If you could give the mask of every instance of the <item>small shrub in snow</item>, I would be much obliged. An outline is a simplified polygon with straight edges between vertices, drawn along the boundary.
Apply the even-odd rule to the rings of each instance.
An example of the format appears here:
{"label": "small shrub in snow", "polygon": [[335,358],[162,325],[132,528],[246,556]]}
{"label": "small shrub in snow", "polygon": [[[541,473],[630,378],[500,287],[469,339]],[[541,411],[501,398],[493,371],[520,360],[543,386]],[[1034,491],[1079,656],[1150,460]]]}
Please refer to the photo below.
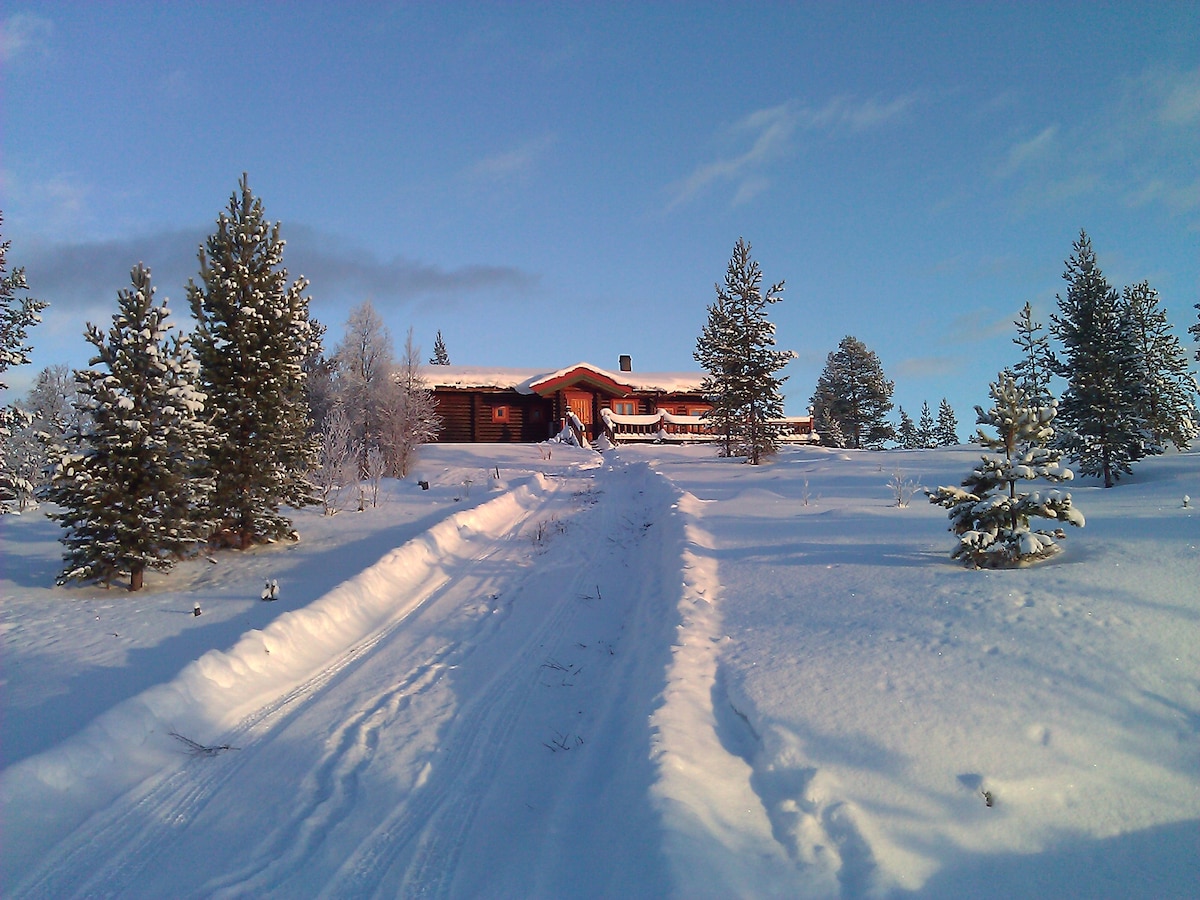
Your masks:
{"label": "small shrub in snow", "polygon": [[996,429],[997,438],[980,429],[976,438],[983,446],[999,452],[997,456],[985,456],[959,488],[943,486],[928,494],[931,502],[949,509],[950,529],[959,536],[959,543],[952,556],[974,566],[993,568],[1020,566],[1043,560],[1058,552],[1057,540],[1065,536],[1061,527],[1052,531],[1031,529],[1031,518],[1045,518],[1083,527],[1084,516],[1072,506],[1070,494],[1054,490],[1018,493],[1017,482],[1041,479],[1055,484],[1073,479],[1073,472],[1060,463],[1062,452],[1047,446],[1055,435],[1051,423],[1056,413],[1056,401],[1050,400],[1043,406],[1031,400],[1009,373],[1002,373],[990,390],[995,405],[986,412],[977,406],[978,424]]}
{"label": "small shrub in snow", "polygon": [[901,470],[896,469],[887,485],[895,501],[895,505],[900,508],[906,508],[914,495],[922,488],[919,480],[906,478]]}

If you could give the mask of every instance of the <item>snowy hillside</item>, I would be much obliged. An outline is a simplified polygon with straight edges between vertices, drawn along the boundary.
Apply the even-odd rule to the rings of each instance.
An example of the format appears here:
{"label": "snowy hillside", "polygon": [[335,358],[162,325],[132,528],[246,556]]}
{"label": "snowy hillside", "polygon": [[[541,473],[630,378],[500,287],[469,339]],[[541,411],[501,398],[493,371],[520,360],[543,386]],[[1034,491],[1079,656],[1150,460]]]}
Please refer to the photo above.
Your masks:
{"label": "snowy hillside", "polygon": [[[970,571],[950,562],[946,514],[920,497],[897,509],[889,480],[957,484],[979,456],[973,449],[881,453],[791,449],[761,468],[712,458],[712,448],[635,447],[600,455],[567,447],[445,445],[425,448],[411,481],[390,483],[380,507],[327,518],[310,509],[296,514],[302,542],[221,554],[148,577],[143,594],[51,586],[60,564],[57,528],[39,513],[0,518],[2,677],[0,700],[0,893],[7,897],[838,897],[1194,897],[1200,877],[1200,531],[1200,458],[1195,452],[1149,460],[1113,491],[1077,480],[1071,490],[1087,521],[1052,562],[1024,571]],[[279,581],[279,600],[259,599],[269,580]]]}

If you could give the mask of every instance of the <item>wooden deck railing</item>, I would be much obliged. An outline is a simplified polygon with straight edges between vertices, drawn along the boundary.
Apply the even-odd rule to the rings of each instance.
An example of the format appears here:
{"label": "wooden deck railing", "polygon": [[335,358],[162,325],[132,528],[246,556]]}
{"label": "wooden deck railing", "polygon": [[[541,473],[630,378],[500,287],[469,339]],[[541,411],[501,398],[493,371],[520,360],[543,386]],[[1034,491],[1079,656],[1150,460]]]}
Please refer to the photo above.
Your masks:
{"label": "wooden deck railing", "polygon": [[[662,411],[650,414],[634,415],[619,414],[607,409],[601,409],[601,415],[607,436],[612,443],[633,442],[683,443],[715,441],[717,437],[709,420],[701,416],[680,415]],[[813,430],[811,416],[789,417],[773,420],[775,424],[782,426],[780,440],[785,443],[815,443],[819,439]]]}

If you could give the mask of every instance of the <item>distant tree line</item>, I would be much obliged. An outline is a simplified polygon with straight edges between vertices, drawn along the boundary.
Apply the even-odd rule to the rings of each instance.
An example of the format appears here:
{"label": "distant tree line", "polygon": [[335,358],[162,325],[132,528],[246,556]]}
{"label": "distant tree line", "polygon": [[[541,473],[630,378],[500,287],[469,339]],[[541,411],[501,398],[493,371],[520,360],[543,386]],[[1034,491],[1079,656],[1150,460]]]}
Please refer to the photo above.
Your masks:
{"label": "distant tree line", "polygon": [[[397,365],[386,329],[368,302],[351,312],[343,341],[330,359],[323,355],[324,326],[310,318],[306,279],[288,279],[279,222],[270,223],[244,175],[198,255],[199,276],[187,284],[187,298],[195,323],[190,335],[176,331],[165,301],[156,300],[150,269],[140,263],[132,269],[130,287],[119,292],[111,326],[106,332],[89,323],[84,334],[93,351],[87,368],[71,372],[60,366],[43,370],[23,404],[5,408],[0,423],[4,462],[0,468],[0,511],[18,511],[38,493],[58,506],[51,516],[62,524],[65,566],[59,580],[110,583],[128,576],[131,591],[141,589],[147,569],[166,569],[201,545],[243,548],[296,535],[284,509],[330,502],[321,480],[329,476],[328,432],[343,429],[350,466],[340,465],[337,479],[375,478],[375,499],[380,476],[407,474],[415,447],[436,437],[439,424],[432,395],[419,372],[419,354],[410,332],[403,359]],[[28,289],[21,268],[7,274],[6,242],[0,244],[0,371],[29,361],[27,335],[46,303],[17,294]]]}
{"label": "distant tree line", "polygon": [[[1110,487],[1140,458],[1162,452],[1168,444],[1185,450],[1198,433],[1197,380],[1189,370],[1188,354],[1173,333],[1156,291],[1144,280],[1119,292],[1105,281],[1086,232],[1081,232],[1063,274],[1068,286],[1046,331],[1027,302],[1015,321],[1019,359],[1005,372],[1031,408],[1045,408],[1053,399],[1057,415],[1056,448],[1077,463],[1081,473],[1101,478]],[[778,301],[783,282],[761,294],[761,272],[749,257],[749,246],[739,239],[723,286],[718,287],[694,355],[708,373],[704,387],[714,407],[709,415],[726,455],[745,455],[753,462],[776,449],[768,418],[782,416],[781,377],[775,374],[791,356],[774,350],[773,329],[766,317],[767,305]],[[943,397],[935,416],[926,400],[916,420],[900,406],[896,425],[890,421],[894,383],[886,377],[878,356],[856,337],[847,335],[828,356],[810,400],[814,428],[823,446],[877,450],[889,446],[917,449],[959,444],[958,425],[953,407]],[[1188,330],[1200,342],[1200,321]]]}

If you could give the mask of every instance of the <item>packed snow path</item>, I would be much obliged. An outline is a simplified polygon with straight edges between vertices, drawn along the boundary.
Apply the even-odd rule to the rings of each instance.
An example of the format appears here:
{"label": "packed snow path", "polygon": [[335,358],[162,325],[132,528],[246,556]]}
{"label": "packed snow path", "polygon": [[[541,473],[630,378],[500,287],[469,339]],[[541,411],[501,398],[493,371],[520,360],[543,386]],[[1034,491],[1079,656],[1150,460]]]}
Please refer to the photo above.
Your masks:
{"label": "packed snow path", "polygon": [[[180,674],[165,701],[151,691],[96,722],[68,765],[87,747],[103,754],[104,733],[129,736],[128,717],[146,718],[145,747],[127,750],[144,761],[145,779],[115,797],[63,839],[14,892],[21,896],[446,896],[555,894],[585,882],[589,894],[665,891],[656,853],[655,817],[650,807],[649,715],[662,685],[678,592],[679,541],[669,485],[642,465],[618,465],[535,479],[477,508],[452,517],[305,609],[288,614],[223,654],[210,654]],[[352,633],[376,616],[379,622],[326,661],[307,666],[305,642],[330,631]],[[56,761],[33,759],[29,765],[42,776]],[[209,749],[191,753],[172,730]],[[613,869],[613,858],[638,863]]]}

